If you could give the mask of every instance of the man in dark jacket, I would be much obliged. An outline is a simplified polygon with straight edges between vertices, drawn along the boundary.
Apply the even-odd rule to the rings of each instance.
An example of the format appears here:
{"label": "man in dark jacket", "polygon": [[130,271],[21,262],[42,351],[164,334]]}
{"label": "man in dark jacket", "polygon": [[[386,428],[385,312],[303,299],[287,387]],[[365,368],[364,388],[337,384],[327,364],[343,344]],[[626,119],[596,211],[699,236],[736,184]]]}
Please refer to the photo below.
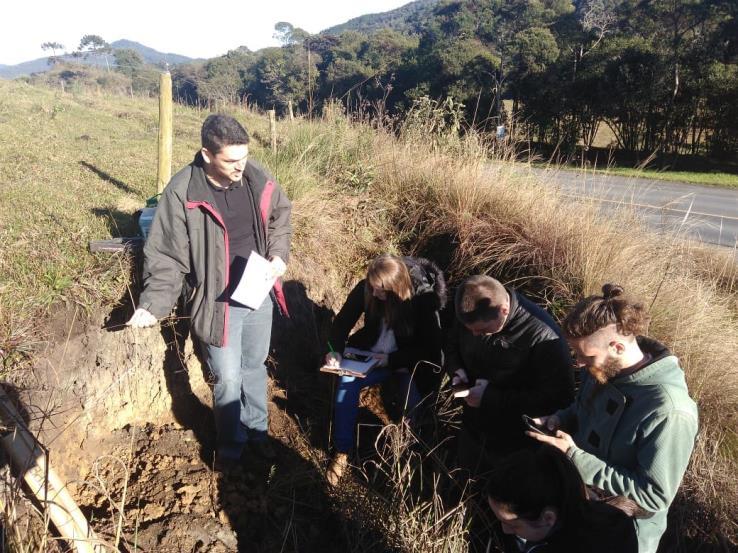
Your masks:
{"label": "man in dark jacket", "polygon": [[455,298],[456,321],[447,345],[446,367],[455,386],[468,385],[470,389],[454,394],[465,401],[459,445],[459,465],[473,475],[487,468],[487,463],[511,452],[534,444],[523,433],[522,415],[545,414],[552,407],[560,408],[571,403],[574,392],[572,358],[556,324],[546,312],[519,293],[488,276],[480,275],[467,279],[457,290]]}
{"label": "man in dark jacket", "polygon": [[[247,440],[256,453],[268,458],[274,458],[274,452],[267,440],[267,376],[265,364],[270,342],[273,300],[268,295],[258,308],[252,309],[230,298],[240,280],[248,258],[253,251],[269,259],[274,277],[285,273],[290,241],[290,202],[274,179],[257,163],[248,159],[248,133],[234,118],[223,115],[211,115],[205,121],[201,131],[202,145],[193,162],[178,172],[163,191],[144,250],[144,286],[138,307],[128,324],[135,328],[151,326],[170,313],[180,294],[185,280],[192,290],[189,297],[192,330],[202,342],[208,366],[214,378],[214,410],[217,433],[216,469],[226,471],[237,464]],[[287,312],[279,282],[272,291],[282,309]]]}

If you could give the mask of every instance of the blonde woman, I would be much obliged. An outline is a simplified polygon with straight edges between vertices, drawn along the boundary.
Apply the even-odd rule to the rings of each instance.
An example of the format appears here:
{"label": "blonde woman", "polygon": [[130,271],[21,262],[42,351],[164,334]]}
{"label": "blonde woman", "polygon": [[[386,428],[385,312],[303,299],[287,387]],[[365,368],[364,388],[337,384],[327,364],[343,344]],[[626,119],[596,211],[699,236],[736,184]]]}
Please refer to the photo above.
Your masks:
{"label": "blonde woman", "polygon": [[[381,361],[365,378],[340,376],[335,401],[333,432],[334,455],[327,472],[328,482],[336,485],[344,472],[348,462],[348,453],[353,446],[359,399],[361,389],[394,378],[398,381],[408,412],[412,411],[424,397],[435,392],[441,376],[433,371],[433,366],[419,361],[427,361],[439,365],[442,361],[441,347],[442,339],[438,312],[446,303],[446,289],[443,273],[434,263],[422,258],[401,257],[385,254],[373,260],[368,267],[367,276],[354,287],[333,323],[330,336],[330,345],[339,353],[347,346],[370,351]],[[332,352],[326,355],[326,364],[340,364],[341,354]],[[364,326],[349,337],[349,334],[363,314]]]}

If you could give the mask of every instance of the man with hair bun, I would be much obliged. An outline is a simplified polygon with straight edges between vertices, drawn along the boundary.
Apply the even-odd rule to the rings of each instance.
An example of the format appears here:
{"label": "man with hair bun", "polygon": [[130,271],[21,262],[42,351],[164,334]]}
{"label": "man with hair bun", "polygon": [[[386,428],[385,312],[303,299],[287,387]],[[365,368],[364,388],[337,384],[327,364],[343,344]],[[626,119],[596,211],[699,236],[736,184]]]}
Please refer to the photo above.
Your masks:
{"label": "man with hair bun", "polygon": [[457,290],[455,298],[456,323],[450,333],[446,353],[446,368],[455,386],[471,386],[468,390],[454,394],[465,403],[459,442],[459,466],[469,472],[462,477],[482,473],[503,456],[520,449],[535,445],[523,433],[522,415],[539,416],[570,404],[574,397],[573,366],[570,352],[558,326],[546,312],[515,290],[486,275],[476,275],[465,280]]}
{"label": "man with hair bun", "polygon": [[598,494],[627,500],[636,507],[629,509],[635,517],[640,553],[655,553],[667,523],[667,511],[675,496],[690,459],[698,429],[697,405],[689,396],[683,371],[677,358],[662,344],[645,336],[650,319],[643,305],[624,299],[621,286],[605,284],[602,295],[586,297],[572,309],[563,323],[564,332],[580,367],[586,367],[576,401],[567,408],[535,421],[556,432],[555,438],[528,431],[529,436],[559,448],[574,462],[586,484]]}

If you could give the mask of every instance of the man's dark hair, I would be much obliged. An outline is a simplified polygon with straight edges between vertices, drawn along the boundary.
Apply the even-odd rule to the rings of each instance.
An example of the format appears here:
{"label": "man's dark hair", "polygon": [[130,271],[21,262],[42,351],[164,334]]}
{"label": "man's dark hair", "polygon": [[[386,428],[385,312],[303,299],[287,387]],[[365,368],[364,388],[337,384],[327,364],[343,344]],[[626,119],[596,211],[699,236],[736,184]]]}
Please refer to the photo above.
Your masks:
{"label": "man's dark hair", "polygon": [[202,126],[201,133],[201,145],[213,154],[219,153],[224,147],[232,145],[243,145],[249,143],[249,136],[245,128],[234,118],[230,116],[222,114],[214,114],[207,117]]}
{"label": "man's dark hair", "polygon": [[[554,509],[557,515],[556,525],[551,533],[556,533],[563,550],[572,551],[637,551],[637,539],[634,526],[628,517],[648,514],[632,500],[619,496],[603,501],[589,501],[584,481],[572,460],[553,446],[542,444],[535,450],[521,450],[503,458],[487,476],[485,495],[523,520],[532,521],[538,520],[547,508]],[[618,528],[618,533],[609,532],[608,539],[613,539],[616,543],[598,543],[604,530]]]}
{"label": "man's dark hair", "polygon": [[494,278],[484,275],[477,275],[469,278],[460,285],[456,292],[455,299],[455,309],[457,317],[463,324],[473,324],[480,321],[489,321],[497,319],[500,313],[500,309],[507,298],[507,292],[503,285]]}
{"label": "man's dark hair", "polygon": [[576,339],[588,336],[611,324],[616,324],[618,332],[624,335],[646,335],[650,319],[645,306],[641,303],[630,301],[623,296],[625,290],[620,286],[613,284],[605,284],[602,288],[602,295],[594,295],[581,300],[567,315],[562,325],[564,332],[567,337]]}
{"label": "man's dark hair", "polygon": [[497,502],[505,505],[522,519],[533,520],[539,518],[545,507],[554,507],[558,512],[560,525],[579,518],[586,507],[586,496],[585,485],[575,465],[566,455],[551,446],[543,444],[532,450],[521,450],[506,457],[488,474],[485,487],[485,495]]}

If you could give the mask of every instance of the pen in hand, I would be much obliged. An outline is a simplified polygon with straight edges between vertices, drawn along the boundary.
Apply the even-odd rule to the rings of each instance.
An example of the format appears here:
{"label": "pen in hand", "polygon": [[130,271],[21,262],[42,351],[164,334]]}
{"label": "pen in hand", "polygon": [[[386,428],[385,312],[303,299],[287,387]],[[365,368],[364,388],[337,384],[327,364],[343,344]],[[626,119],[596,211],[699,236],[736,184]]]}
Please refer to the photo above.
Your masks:
{"label": "pen in hand", "polygon": [[341,355],[337,354],[329,340],[327,343],[329,348],[330,352],[326,357],[326,365],[331,366],[336,366],[334,367],[340,366],[340,361]]}

